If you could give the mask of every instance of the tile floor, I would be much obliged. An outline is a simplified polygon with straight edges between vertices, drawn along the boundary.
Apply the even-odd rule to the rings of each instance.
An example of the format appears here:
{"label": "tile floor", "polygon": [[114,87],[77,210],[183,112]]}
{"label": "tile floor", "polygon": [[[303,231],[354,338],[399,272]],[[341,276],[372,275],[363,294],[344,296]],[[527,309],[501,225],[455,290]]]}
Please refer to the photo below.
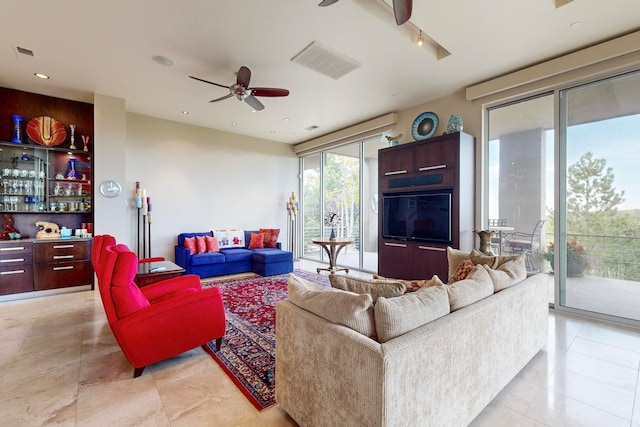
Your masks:
{"label": "tile floor", "polygon": [[[123,357],[107,325],[98,293],[93,290],[75,293],[0,303],[0,425],[5,426],[250,426],[296,426],[294,422],[276,406],[258,413],[210,357],[200,347],[169,360],[148,367],[140,378],[132,379],[133,369]],[[638,380],[640,361],[640,330],[552,312],[549,316],[549,340],[546,346],[473,422],[472,426],[640,426],[640,387]],[[302,268],[313,270],[311,264],[303,263]]]}

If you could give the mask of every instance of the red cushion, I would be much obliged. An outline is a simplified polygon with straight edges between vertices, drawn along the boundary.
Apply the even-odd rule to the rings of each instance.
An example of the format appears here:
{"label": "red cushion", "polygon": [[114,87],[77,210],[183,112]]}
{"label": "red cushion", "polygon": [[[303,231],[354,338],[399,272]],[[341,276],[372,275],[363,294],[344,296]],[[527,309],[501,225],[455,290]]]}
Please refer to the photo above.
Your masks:
{"label": "red cushion", "polygon": [[194,255],[196,252],[196,241],[195,237],[188,237],[184,239],[184,247],[190,250],[190,255]]}
{"label": "red cushion", "polygon": [[205,251],[210,252],[219,252],[220,250],[217,239],[215,237],[209,236],[205,236],[205,239],[207,250]]}
{"label": "red cushion", "polygon": [[149,302],[137,286],[133,281],[137,271],[137,255],[131,252],[124,252],[119,253],[115,264],[113,276],[111,280],[111,293],[117,317],[122,318],[143,308],[151,306]]}
{"label": "red cushion", "polygon": [[248,248],[251,249],[261,249],[265,247],[264,242],[264,234],[262,233],[251,233],[250,243]]}
{"label": "red cushion", "polygon": [[204,236],[196,236],[196,251],[198,254],[207,252],[207,249],[205,240]]}
{"label": "red cushion", "polygon": [[264,248],[276,248],[279,236],[280,228],[272,229],[266,229],[260,228],[258,232],[264,234]]}

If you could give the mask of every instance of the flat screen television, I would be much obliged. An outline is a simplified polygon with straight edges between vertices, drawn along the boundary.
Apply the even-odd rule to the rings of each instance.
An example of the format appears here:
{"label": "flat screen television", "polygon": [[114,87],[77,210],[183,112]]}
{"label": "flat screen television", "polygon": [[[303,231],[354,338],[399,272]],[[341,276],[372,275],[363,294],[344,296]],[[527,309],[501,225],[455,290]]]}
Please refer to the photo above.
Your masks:
{"label": "flat screen television", "polygon": [[452,244],[452,217],[451,213],[452,199],[452,192],[434,192],[432,193],[408,193],[383,195],[382,230],[383,238],[401,240],[412,240],[448,244]]}

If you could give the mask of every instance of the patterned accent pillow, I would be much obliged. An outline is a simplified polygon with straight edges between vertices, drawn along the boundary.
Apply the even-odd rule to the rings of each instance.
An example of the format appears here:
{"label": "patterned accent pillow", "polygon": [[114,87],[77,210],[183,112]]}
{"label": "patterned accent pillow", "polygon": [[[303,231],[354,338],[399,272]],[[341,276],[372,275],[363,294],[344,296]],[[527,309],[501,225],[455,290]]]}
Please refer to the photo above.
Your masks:
{"label": "patterned accent pillow", "polygon": [[264,248],[277,248],[277,244],[279,236],[280,229],[273,229],[260,228],[259,233],[264,233]]}
{"label": "patterned accent pillow", "polygon": [[204,253],[207,251],[206,242],[204,236],[196,236],[196,252],[199,254]]}
{"label": "patterned accent pillow", "polygon": [[456,282],[462,280],[466,279],[467,277],[475,267],[475,264],[471,260],[467,259],[461,262],[458,266],[456,270],[450,279],[448,283],[451,284]]}
{"label": "patterned accent pillow", "polygon": [[427,287],[439,285],[444,285],[439,276],[433,275],[431,279],[425,280],[409,280],[389,278],[374,274],[373,277],[375,279],[395,281],[399,282],[404,284],[408,292],[418,291],[417,290],[423,287]]}
{"label": "patterned accent pillow", "polygon": [[237,229],[230,229],[228,230],[213,230],[214,236],[217,240],[220,248],[222,249],[229,248],[245,248],[244,235],[244,231]]}
{"label": "patterned accent pillow", "polygon": [[250,236],[250,242],[248,248],[249,249],[260,249],[264,248],[264,237],[265,237],[263,233],[251,233]]}
{"label": "patterned accent pillow", "polygon": [[220,250],[218,243],[216,238],[211,236],[205,236],[205,239],[207,250],[205,251],[210,252],[219,252]]}
{"label": "patterned accent pillow", "polygon": [[196,252],[196,241],[195,237],[188,237],[184,239],[184,244],[183,242],[184,247],[190,250],[190,255],[194,255]]}

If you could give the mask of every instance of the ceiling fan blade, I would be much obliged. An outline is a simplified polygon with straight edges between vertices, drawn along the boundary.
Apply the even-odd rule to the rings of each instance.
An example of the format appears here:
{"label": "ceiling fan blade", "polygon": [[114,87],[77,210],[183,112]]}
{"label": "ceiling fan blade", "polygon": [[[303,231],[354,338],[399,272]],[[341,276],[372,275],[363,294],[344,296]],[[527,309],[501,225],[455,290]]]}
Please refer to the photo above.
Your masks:
{"label": "ceiling fan blade", "polygon": [[412,4],[413,0],[393,0],[393,5],[394,13],[397,25],[401,25],[410,19],[412,12]]}
{"label": "ceiling fan blade", "polygon": [[280,97],[289,95],[289,90],[285,89],[275,88],[251,88],[251,95],[255,96],[270,97]]}
{"label": "ceiling fan blade", "polygon": [[222,85],[217,83],[206,80],[192,76],[188,76],[191,78],[195,80],[196,80],[210,84],[220,87],[229,89],[229,86]]}
{"label": "ceiling fan blade", "polygon": [[251,72],[247,67],[243,66],[241,66],[238,72],[237,77],[237,84],[243,86],[244,88],[248,88],[251,77]]}
{"label": "ceiling fan blade", "polygon": [[262,110],[264,109],[264,105],[256,98],[252,95],[251,95],[244,98],[245,102],[251,106],[253,108],[258,111]]}
{"label": "ceiling fan blade", "polygon": [[318,6],[323,7],[329,6],[337,2],[339,0],[323,0],[322,2],[318,4]]}
{"label": "ceiling fan blade", "polygon": [[216,102],[230,98],[234,96],[234,95],[230,93],[222,97],[208,101],[211,103]]}

